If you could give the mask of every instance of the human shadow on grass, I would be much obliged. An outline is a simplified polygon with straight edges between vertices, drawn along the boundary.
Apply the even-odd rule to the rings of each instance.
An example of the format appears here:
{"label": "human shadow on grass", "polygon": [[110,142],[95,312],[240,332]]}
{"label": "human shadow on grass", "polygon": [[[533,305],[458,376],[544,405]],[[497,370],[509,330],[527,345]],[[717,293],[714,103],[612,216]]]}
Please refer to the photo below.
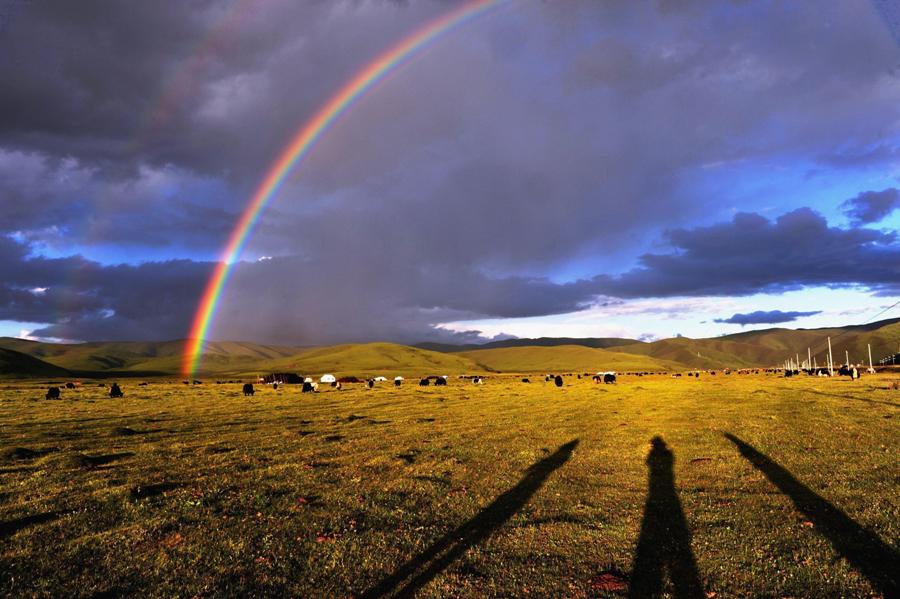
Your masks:
{"label": "human shadow on grass", "polygon": [[[801,389],[802,392],[832,398],[864,402],[868,403],[885,405],[896,408],[900,408],[900,403],[888,401],[877,400],[845,394],[829,393],[813,389]],[[778,388],[780,389],[792,392],[796,392],[798,390],[790,387],[783,386]]]}
{"label": "human shadow on grass", "polygon": [[691,547],[691,536],[675,486],[673,468],[674,456],[663,439],[657,436],[651,440],[652,447],[647,459],[649,489],[634,562],[630,577],[629,598],[661,597],[664,589],[664,575],[667,570],[673,587],[672,596],[678,598],[705,598],[699,574]]}
{"label": "human shadow on grass", "polygon": [[550,475],[567,462],[578,443],[577,438],[559,447],[556,452],[532,465],[518,484],[498,497],[474,517],[436,541],[425,550],[402,565],[392,574],[364,593],[362,598],[372,598],[392,595],[405,597],[414,595],[469,549],[482,542],[520,510],[541,487]]}
{"label": "human shadow on grass", "polygon": [[725,433],[725,437],[735,444],[741,454],[768,478],[781,492],[790,497],[795,506],[831,543],[835,550],[860,572],[887,598],[900,597],[900,554],[884,542],[875,534],[865,529],[839,509],[798,480],[786,469],[753,447],[730,433]]}

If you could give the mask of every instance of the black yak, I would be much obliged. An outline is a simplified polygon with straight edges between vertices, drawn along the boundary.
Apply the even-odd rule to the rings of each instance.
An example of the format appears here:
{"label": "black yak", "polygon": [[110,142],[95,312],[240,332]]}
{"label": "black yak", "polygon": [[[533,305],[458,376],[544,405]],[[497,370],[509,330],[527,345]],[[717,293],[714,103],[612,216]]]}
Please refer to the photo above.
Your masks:
{"label": "black yak", "polygon": [[71,382],[67,382],[65,385],[66,389],[75,389],[76,387],[76,385],[75,384]]}
{"label": "black yak", "polygon": [[524,378],[520,381],[523,383],[530,383],[530,380],[528,378]]}
{"label": "black yak", "polygon": [[562,387],[563,385],[563,380],[561,376],[557,375],[554,378],[554,382],[557,387]]}
{"label": "black yak", "polygon": [[615,384],[616,382],[616,374],[611,372],[608,372],[603,374],[603,383],[606,384]]}
{"label": "black yak", "polygon": [[253,396],[255,392],[254,388],[252,383],[245,383],[243,386],[243,395],[246,396]]}
{"label": "black yak", "polygon": [[45,399],[49,400],[54,399],[60,399],[60,391],[59,387],[49,387],[46,394]]}
{"label": "black yak", "polygon": [[419,385],[420,386],[429,386],[430,384],[430,382],[428,378],[424,378],[420,380]]}
{"label": "black yak", "polygon": [[109,393],[110,398],[120,398],[124,396],[123,392],[117,383],[113,383],[110,388]]}
{"label": "black yak", "polygon": [[447,379],[446,379],[442,377],[438,377],[434,382],[435,386],[446,386],[447,384]]}

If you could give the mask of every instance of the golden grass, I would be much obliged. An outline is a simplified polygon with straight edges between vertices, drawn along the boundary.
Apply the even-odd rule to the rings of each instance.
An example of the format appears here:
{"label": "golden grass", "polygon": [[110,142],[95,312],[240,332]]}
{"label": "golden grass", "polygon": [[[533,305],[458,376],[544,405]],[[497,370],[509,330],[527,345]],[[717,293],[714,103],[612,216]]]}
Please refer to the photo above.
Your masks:
{"label": "golden grass", "polygon": [[[663,573],[663,588],[690,576],[691,560],[706,596],[889,596],[896,581],[900,514],[898,436],[900,392],[887,390],[887,378],[870,376],[860,381],[717,375],[700,378],[624,377],[614,386],[567,378],[564,388],[507,377],[489,378],[482,387],[452,378],[448,388],[410,386],[300,394],[298,388],[262,388],[253,398],[243,398],[239,385],[124,384],[125,399],[111,400],[95,385],[64,391],[61,401],[44,401],[44,384],[7,384],[0,398],[0,596],[26,596],[343,596],[418,591],[424,596],[621,596],[629,584],[655,581],[654,560],[685,566]],[[680,510],[691,538],[677,544]],[[653,437],[661,437],[667,448],[648,456]],[[646,540],[635,573],[638,539]],[[654,474],[648,498],[648,465]]]}

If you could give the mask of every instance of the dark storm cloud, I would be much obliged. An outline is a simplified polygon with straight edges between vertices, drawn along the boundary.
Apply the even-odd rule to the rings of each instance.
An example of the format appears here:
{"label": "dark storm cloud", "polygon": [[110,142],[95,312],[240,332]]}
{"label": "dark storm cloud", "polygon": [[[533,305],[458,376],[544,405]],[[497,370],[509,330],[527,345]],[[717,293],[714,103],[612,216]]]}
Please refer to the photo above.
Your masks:
{"label": "dark storm cloud", "polygon": [[[882,261],[895,256],[894,239],[885,233],[832,228],[810,211],[771,222],[751,213],[712,227],[697,226],[722,220],[723,199],[696,192],[691,181],[714,164],[769,165],[843,160],[847,169],[891,162],[897,140],[885,140],[885,123],[900,121],[897,48],[868,3],[798,5],[702,2],[586,2],[517,2],[442,39],[367,96],[328,131],[266,211],[249,244],[246,258],[269,255],[276,259],[240,265],[227,288],[216,336],[306,343],[384,338],[414,340],[435,334],[433,324],[462,318],[538,316],[578,310],[603,295],[625,298],[780,291],[808,284],[884,286],[897,277]],[[0,233],[27,242],[32,251],[68,255],[101,244],[123,249],[131,263],[143,248],[176,256],[217,256],[232,226],[280,148],[324,100],[377,53],[457,2],[433,1],[237,2],[174,3],[162,9],[150,3],[30,2],[0,38]],[[49,332],[75,338],[183,336],[210,265],[186,260],[117,267],[81,259],[26,256],[7,264],[21,278],[4,286],[6,318],[55,323]],[[610,274],[557,283],[573,258]],[[674,250],[655,250],[634,261],[665,228],[676,228],[664,241]],[[62,271],[27,278],[22,271],[47,267]],[[739,247],[738,239],[748,243],[772,243],[772,251]],[[757,211],[769,198],[755,198],[742,210]],[[71,284],[92,272],[96,284]],[[147,304],[159,292],[166,310]]]}
{"label": "dark storm cloud", "polygon": [[80,167],[72,160],[57,162],[43,156],[18,152],[5,152],[0,149],[0,202],[4,210],[0,225],[0,234],[14,234],[42,246],[65,251],[73,246],[106,244],[125,248],[178,246],[185,249],[219,247],[233,226],[238,215],[220,207],[234,194],[216,180],[190,175],[173,167],[155,169],[143,168],[134,178],[105,181],[97,170]]}
{"label": "dark storm cloud", "polygon": [[817,161],[832,168],[851,168],[884,166],[900,161],[900,147],[888,144],[879,144],[872,147],[841,148],[840,150],[820,156]]}
{"label": "dark storm cloud", "polygon": [[897,286],[900,282],[900,247],[895,233],[861,228],[830,227],[823,216],[805,207],[780,216],[773,221],[757,214],[739,213],[730,222],[692,229],[676,229],[666,234],[673,248],[671,253],[643,255],[640,259],[640,266],[617,277],[600,277],[596,279],[609,295],[621,297],[709,296],[746,295],[765,292],[779,293],[808,286],[827,286],[834,287],[859,285],[878,290]]}
{"label": "dark storm cloud", "polygon": [[845,214],[850,218],[851,222],[857,225],[874,223],[880,221],[900,207],[900,190],[892,187],[881,191],[870,191],[864,192],[848,200],[842,204]]}
{"label": "dark storm cloud", "polygon": [[137,266],[123,265],[106,266],[79,257],[51,258],[30,255],[28,246],[6,238],[0,238],[0,320],[53,323],[35,332],[38,336],[83,340],[120,340],[149,339],[160,340],[184,337],[189,324],[193,305],[211,269],[211,265],[184,260],[144,263]]}
{"label": "dark storm cloud", "polygon": [[[900,249],[895,234],[863,228],[829,227],[823,216],[804,208],[771,220],[755,214],[737,214],[732,221],[707,227],[672,230],[666,238],[671,250],[642,256],[638,267],[617,275],[603,275],[560,284],[541,277],[490,276],[466,267],[444,264],[438,269],[426,268],[411,258],[405,262],[391,261],[392,251],[380,252],[380,257],[364,262],[335,257],[288,256],[237,264],[215,320],[216,337],[286,343],[330,343],[388,339],[409,342],[425,340],[470,341],[474,333],[457,334],[434,327],[439,323],[461,320],[522,317],[566,313],[616,298],[660,298],[678,296],[735,296],[781,292],[811,286],[856,286],[891,294],[900,284]],[[5,239],[0,258],[0,319],[56,323],[33,334],[76,339],[183,338],[212,265],[187,261],[105,266],[77,257],[53,259],[30,255],[28,245]],[[761,314],[737,315],[723,322],[746,324]],[[340,238],[349,243],[354,237],[352,230]],[[771,319],[776,312],[761,315]]]}
{"label": "dark storm cloud", "polygon": [[714,323],[737,324],[743,326],[755,324],[774,324],[792,322],[800,318],[816,315],[821,313],[821,311],[787,311],[774,310],[770,311],[756,311],[749,313],[737,313],[728,318],[720,319],[714,319]]}

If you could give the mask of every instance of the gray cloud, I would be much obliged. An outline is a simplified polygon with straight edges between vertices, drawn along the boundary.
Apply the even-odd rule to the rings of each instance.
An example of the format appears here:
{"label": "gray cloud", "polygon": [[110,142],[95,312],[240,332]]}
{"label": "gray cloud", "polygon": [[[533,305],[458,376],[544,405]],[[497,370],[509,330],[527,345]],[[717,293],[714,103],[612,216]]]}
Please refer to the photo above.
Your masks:
{"label": "gray cloud", "polygon": [[[360,262],[338,255],[331,257],[287,256],[236,265],[218,311],[214,335],[219,338],[252,339],[283,343],[330,343],[386,339],[405,341],[472,339],[434,327],[447,321],[538,316],[572,312],[599,302],[618,302],[614,298],[649,298],[777,293],[809,286],[855,286],[890,294],[900,285],[900,249],[894,234],[865,228],[849,229],[830,227],[822,216],[803,208],[771,221],[756,214],[738,214],[732,221],[707,227],[669,231],[670,252],[643,255],[640,266],[619,275],[604,274],[567,283],[557,283],[541,277],[487,275],[471,268],[446,264],[439,269],[426,268],[411,258],[403,262],[392,261],[393,252],[383,252],[379,260]],[[106,266],[77,257],[51,259],[30,255],[28,246],[8,239],[2,244],[0,319],[55,323],[35,334],[80,339],[170,338],[183,336],[212,264],[184,261]],[[778,312],[735,315],[722,323],[777,322]]]}
{"label": "gray cloud", "polygon": [[[813,211],[794,212],[773,222],[754,214],[769,198],[753,198],[733,222],[721,224],[723,200],[693,184],[713,163],[744,164],[759,168],[796,162],[862,168],[896,158],[896,140],[886,140],[884,123],[900,121],[897,48],[869,4],[862,2],[798,6],[709,3],[601,3],[590,1],[564,3],[520,2],[443,38],[364,98],[324,136],[263,215],[248,245],[246,259],[269,254],[274,260],[241,263],[227,286],[216,336],[297,343],[384,338],[415,341],[437,334],[432,325],[461,318],[538,316],[579,310],[602,295],[626,298],[781,291],[806,285],[861,285],[884,290],[897,279],[895,238],[886,232],[832,228]],[[321,103],[372,57],[452,3],[359,1],[258,3],[238,0],[231,4],[204,1],[166,6],[30,2],[0,37],[0,121],[0,234],[14,237],[1,298],[5,319],[55,323],[43,333],[76,338],[183,337],[211,265],[199,258],[218,255],[234,223],[280,148]],[[125,266],[66,256],[90,253],[100,245]],[[142,263],[151,254],[185,259]]]}
{"label": "gray cloud", "polygon": [[682,295],[697,296],[749,295],[762,292],[779,293],[808,286],[863,286],[873,289],[895,288],[900,282],[900,250],[895,233],[861,228],[830,227],[824,217],[805,207],[780,216],[773,221],[757,214],[739,213],[730,222],[692,229],[678,229],[668,232],[667,237],[674,251],[663,254],[646,254],[640,258],[640,266],[617,277],[602,276],[594,280],[610,295],[621,297],[648,297]]}
{"label": "gray cloud", "polygon": [[900,190],[892,187],[881,191],[869,191],[863,192],[843,203],[842,207],[852,223],[857,225],[874,223],[880,221],[900,207]]}
{"label": "gray cloud", "polygon": [[792,322],[800,318],[816,315],[821,313],[821,311],[787,311],[774,310],[770,311],[756,311],[748,313],[737,313],[728,318],[720,319],[714,319],[714,323],[737,324],[743,326],[755,324],[775,324]]}

